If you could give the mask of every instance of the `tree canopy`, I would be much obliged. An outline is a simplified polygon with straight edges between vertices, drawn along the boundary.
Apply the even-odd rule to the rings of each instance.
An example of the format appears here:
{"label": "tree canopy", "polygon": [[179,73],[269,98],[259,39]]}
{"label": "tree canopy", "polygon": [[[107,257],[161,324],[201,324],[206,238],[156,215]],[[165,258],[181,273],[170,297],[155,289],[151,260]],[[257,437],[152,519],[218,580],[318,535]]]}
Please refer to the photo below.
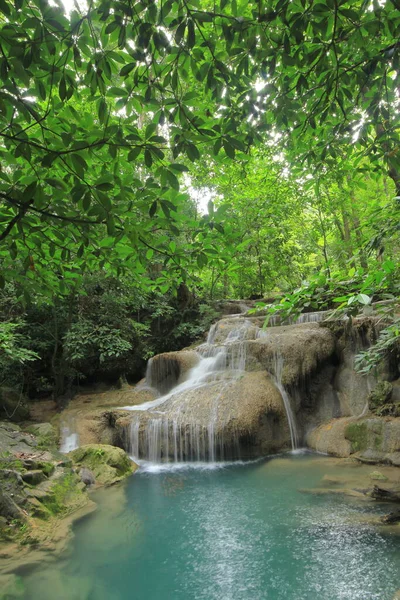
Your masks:
{"label": "tree canopy", "polygon": [[111,275],[126,271],[143,284],[164,290],[213,261],[223,245],[237,242],[223,205],[200,216],[190,198],[190,183],[199,161],[212,161],[218,169],[247,160],[255,145],[271,147],[284,154],[291,169],[312,177],[313,185],[339,168],[351,179],[356,172],[388,173],[399,196],[399,55],[400,13],[397,0],[348,2],[340,0],[272,0],[263,2],[188,0],[95,1],[77,5],[67,14],[60,0],[0,0],[0,161],[0,254],[3,281],[18,281],[25,300],[38,291],[50,296],[76,289],[83,273],[103,269]]}

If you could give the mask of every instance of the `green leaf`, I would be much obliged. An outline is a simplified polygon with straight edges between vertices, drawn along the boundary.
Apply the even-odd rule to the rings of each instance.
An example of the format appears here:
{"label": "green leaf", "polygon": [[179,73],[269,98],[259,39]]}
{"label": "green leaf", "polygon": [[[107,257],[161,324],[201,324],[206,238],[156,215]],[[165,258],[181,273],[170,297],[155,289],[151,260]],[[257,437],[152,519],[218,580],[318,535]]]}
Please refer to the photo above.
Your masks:
{"label": "green leaf", "polygon": [[120,76],[125,77],[136,67],[136,63],[130,63],[126,65],[120,70]]}
{"label": "green leaf", "polygon": [[155,214],[157,210],[157,201],[155,200],[150,207],[149,212],[149,216],[152,218]]}
{"label": "green leaf", "polygon": [[229,158],[234,159],[235,157],[235,149],[228,140],[224,138],[223,141],[223,147],[226,153]]}
{"label": "green leaf", "polygon": [[139,146],[130,150],[128,156],[128,161],[131,162],[135,161],[142,151],[142,148]]}
{"label": "green leaf", "polygon": [[169,168],[178,172],[188,172],[189,170],[189,168],[185,165],[177,163],[171,163],[169,166]]}

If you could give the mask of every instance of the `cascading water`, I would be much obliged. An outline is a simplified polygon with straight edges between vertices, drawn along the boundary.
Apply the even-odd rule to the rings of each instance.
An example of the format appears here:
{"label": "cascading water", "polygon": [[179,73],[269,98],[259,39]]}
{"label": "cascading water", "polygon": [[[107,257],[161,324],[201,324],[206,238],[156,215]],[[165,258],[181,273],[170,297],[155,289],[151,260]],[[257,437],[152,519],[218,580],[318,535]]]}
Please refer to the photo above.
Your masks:
{"label": "cascading water", "polygon": [[[246,370],[248,343],[269,335],[250,319],[240,315],[234,315],[220,321],[210,328],[206,342],[196,349],[196,364],[181,377],[175,355],[165,355],[149,365],[146,376],[146,383],[158,389],[160,396],[155,399],[138,405],[124,407],[134,414],[128,433],[127,451],[136,459],[159,463],[165,461],[177,462],[188,461],[201,462],[240,458],[240,436],[232,422],[234,418],[229,410],[229,404],[226,400],[231,384],[244,376]],[[283,357],[276,353],[272,370],[275,384],[281,395],[288,419],[292,449],[298,447],[298,437],[295,420],[289,395],[282,383]],[[170,378],[172,373],[176,384],[165,393],[164,379]],[[205,408],[202,395],[207,394],[211,399]],[[225,435],[223,423],[229,423],[229,435]],[[203,410],[202,419],[198,419],[198,412]],[[171,364],[162,363],[170,359]]]}
{"label": "cascading water", "polygon": [[273,365],[274,377],[274,381],[281,394],[287,416],[291,440],[292,450],[296,450],[298,447],[298,436],[296,422],[292,408],[289,395],[282,382],[282,376],[284,365],[284,358],[279,352],[275,352],[274,355]]}
{"label": "cascading water", "polygon": [[[231,436],[228,443],[219,430],[217,433],[215,424],[219,416],[218,402],[225,389],[225,385],[239,378],[245,371],[247,355],[245,342],[253,327],[251,321],[239,315],[229,319],[235,323],[223,343],[216,344],[215,340],[218,330],[218,322],[210,328],[206,342],[197,348],[198,363],[190,369],[182,381],[178,381],[174,387],[154,400],[138,405],[124,407],[128,410],[138,413],[138,417],[133,419],[129,432],[128,451],[135,458],[158,462],[167,460],[177,462],[186,461],[213,462],[218,459],[222,460],[227,453],[229,457],[240,458],[238,435]],[[196,422],[195,416],[191,417],[185,404],[186,395],[201,388],[212,387],[214,383],[222,384],[215,393],[207,425]],[[146,383],[150,385],[159,378],[154,376],[152,363],[146,372]],[[165,366],[166,378],[172,370]],[[170,411],[164,410],[167,403]],[[157,387],[162,393],[162,385]],[[170,412],[174,412],[174,417],[170,417]],[[156,368],[163,369],[163,365]]]}
{"label": "cascading water", "polygon": [[76,430],[76,424],[73,419],[70,418],[68,421],[61,424],[61,435],[60,452],[66,453],[70,452],[76,449],[79,445],[79,435]]}

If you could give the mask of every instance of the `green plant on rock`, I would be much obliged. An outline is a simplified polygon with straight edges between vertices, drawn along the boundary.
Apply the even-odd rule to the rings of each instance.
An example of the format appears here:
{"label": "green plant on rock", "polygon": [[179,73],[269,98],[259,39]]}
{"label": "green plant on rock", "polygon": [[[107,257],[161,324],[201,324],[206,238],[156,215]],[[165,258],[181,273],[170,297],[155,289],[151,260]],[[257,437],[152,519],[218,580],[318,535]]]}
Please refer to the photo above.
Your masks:
{"label": "green plant on rock", "polygon": [[366,374],[375,370],[382,362],[385,358],[390,357],[394,358],[394,360],[400,360],[400,317],[394,317],[393,322],[386,327],[381,331],[375,344],[365,351],[359,353],[355,359],[355,368],[359,373]]}
{"label": "green plant on rock", "polygon": [[378,416],[400,416],[400,405],[391,401],[393,391],[393,387],[391,383],[387,381],[380,381],[375,388],[370,394],[368,400],[370,410]]}

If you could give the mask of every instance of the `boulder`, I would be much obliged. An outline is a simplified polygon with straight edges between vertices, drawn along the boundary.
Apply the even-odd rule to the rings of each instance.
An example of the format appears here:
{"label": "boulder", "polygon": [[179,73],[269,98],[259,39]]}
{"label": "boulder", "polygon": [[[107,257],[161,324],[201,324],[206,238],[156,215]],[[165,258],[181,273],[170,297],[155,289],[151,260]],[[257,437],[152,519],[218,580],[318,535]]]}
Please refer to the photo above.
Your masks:
{"label": "boulder", "polygon": [[28,472],[22,474],[22,478],[24,482],[30,485],[37,485],[46,480],[46,476],[42,470],[38,469],[39,470],[34,470],[26,471]]}
{"label": "boulder", "polygon": [[55,428],[49,423],[36,423],[27,427],[27,431],[35,435],[38,441],[38,445],[41,447],[52,447],[57,446],[58,442],[58,434]]}
{"label": "boulder", "polygon": [[351,442],[345,438],[345,430],[348,423],[348,419],[333,419],[328,422],[323,424],[309,432],[306,437],[306,442],[309,447],[319,452],[345,458],[350,456],[351,452]]}
{"label": "boulder", "polygon": [[[124,414],[116,425],[125,431],[121,435],[121,439],[129,439],[131,428],[136,424],[138,435],[138,449],[141,456],[147,456],[149,449],[149,431],[153,431],[154,445],[151,450],[153,460],[168,456],[172,458],[188,459],[227,458],[237,455],[239,445],[243,455],[252,456],[274,452],[290,447],[290,434],[284,405],[281,394],[268,374],[262,371],[245,373],[237,379],[213,380],[203,385],[172,394],[162,405],[162,412],[136,411]],[[130,448],[132,455],[137,453]]]}
{"label": "boulder", "polygon": [[334,419],[313,429],[306,437],[307,444],[315,450],[342,457],[353,456],[362,462],[369,464],[375,464],[383,462],[400,467],[400,418],[392,418],[366,417],[357,419],[351,418]]}
{"label": "boulder", "polygon": [[0,455],[11,454],[29,454],[33,452],[37,445],[37,440],[33,435],[23,432],[19,427],[12,423],[6,422],[0,422]]}
{"label": "boulder", "polygon": [[79,474],[81,481],[87,486],[93,485],[95,482],[95,477],[93,473],[88,468],[84,467],[80,469]]}
{"label": "boulder", "polygon": [[27,514],[21,508],[14,500],[10,494],[0,489],[0,516],[5,517],[7,520],[12,519],[17,519],[23,521],[26,519]]}
{"label": "boulder", "polygon": [[106,485],[111,485],[133,473],[137,469],[137,465],[132,462],[124,450],[110,445],[90,444],[81,447],[69,453],[74,463],[80,467],[90,470],[95,479],[98,484]]}
{"label": "boulder", "polygon": [[297,386],[306,380],[316,371],[318,367],[329,359],[335,351],[335,338],[331,331],[325,328],[321,328],[318,323],[305,323],[300,325],[274,327],[267,330],[267,335],[249,344],[248,353],[256,358],[261,365],[268,371],[276,375],[277,368],[281,368],[280,378],[284,386]]}

